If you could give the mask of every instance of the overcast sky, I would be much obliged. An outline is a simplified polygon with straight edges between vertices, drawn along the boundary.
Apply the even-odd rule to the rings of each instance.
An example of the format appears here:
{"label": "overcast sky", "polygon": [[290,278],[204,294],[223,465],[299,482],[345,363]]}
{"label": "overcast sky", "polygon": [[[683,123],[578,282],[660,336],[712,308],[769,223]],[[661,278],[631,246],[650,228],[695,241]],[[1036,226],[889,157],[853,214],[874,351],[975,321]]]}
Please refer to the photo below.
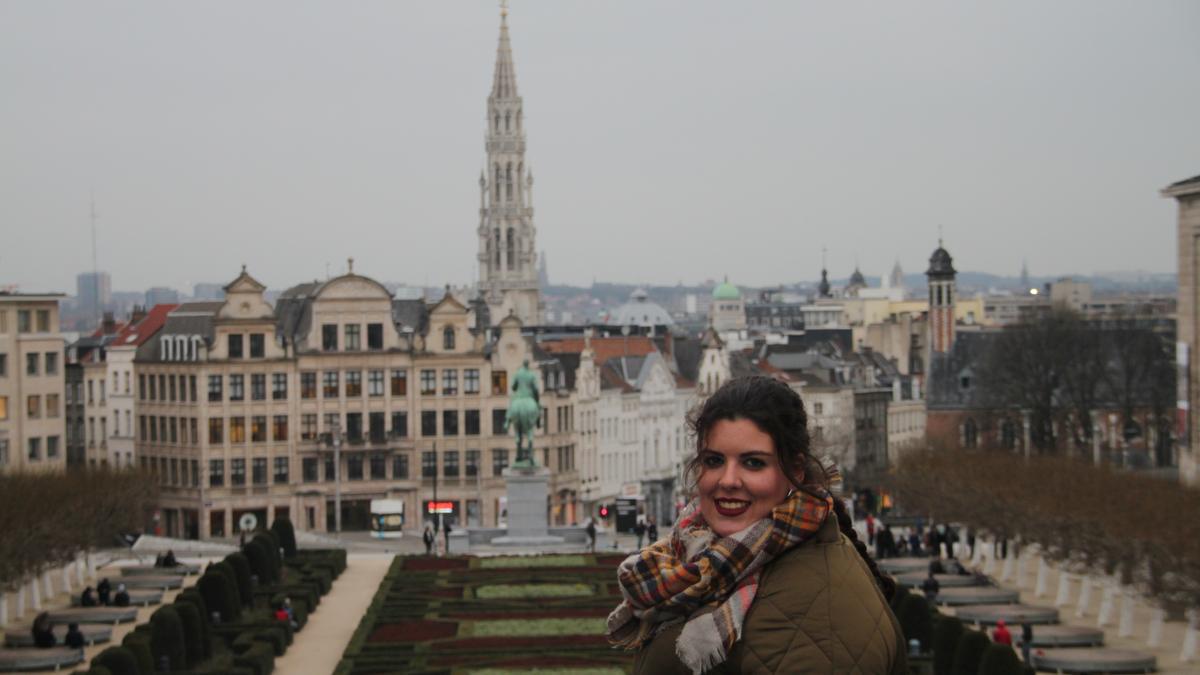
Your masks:
{"label": "overcast sky", "polygon": [[[888,271],[897,257],[907,272],[922,271],[942,227],[958,268],[1016,275],[1024,258],[1035,275],[1121,270],[1175,271],[1175,205],[1157,192],[1170,182],[1200,174],[1200,2],[1176,2],[684,2],[514,1],[509,19],[532,168],[538,237],[553,282],[691,283],[724,275],[749,286],[817,278],[825,245],[832,276],[845,277],[857,261],[869,276]],[[0,284],[19,283],[24,291],[75,291],[75,273],[90,269],[89,198],[96,193],[99,269],[110,270],[116,291],[230,281],[244,262],[262,282],[276,288],[342,271],[350,255],[359,273],[412,284],[473,282],[485,111],[495,57],[499,18],[496,2],[66,2],[6,0],[0,6]]]}

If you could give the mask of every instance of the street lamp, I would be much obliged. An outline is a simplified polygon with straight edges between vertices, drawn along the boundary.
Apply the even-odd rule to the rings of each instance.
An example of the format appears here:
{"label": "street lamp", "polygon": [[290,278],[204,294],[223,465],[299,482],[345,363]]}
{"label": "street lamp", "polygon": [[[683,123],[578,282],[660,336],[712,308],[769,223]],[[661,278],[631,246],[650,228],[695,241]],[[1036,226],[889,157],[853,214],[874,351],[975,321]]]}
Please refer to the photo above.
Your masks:
{"label": "street lamp", "polygon": [[333,420],[330,432],[334,456],[335,507],[335,535],[340,538],[342,526],[341,499],[340,458],[341,442],[340,415]]}

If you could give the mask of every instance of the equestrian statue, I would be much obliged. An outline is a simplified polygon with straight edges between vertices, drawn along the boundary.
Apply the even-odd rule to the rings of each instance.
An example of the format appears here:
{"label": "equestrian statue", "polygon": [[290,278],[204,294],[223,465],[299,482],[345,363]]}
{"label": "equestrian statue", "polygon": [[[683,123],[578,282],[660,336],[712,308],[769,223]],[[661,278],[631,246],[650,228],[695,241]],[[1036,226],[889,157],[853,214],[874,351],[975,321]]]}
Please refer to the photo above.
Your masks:
{"label": "equestrian statue", "polygon": [[541,409],[538,388],[538,377],[529,367],[529,361],[525,360],[515,375],[505,421],[505,433],[513,426],[517,437],[517,455],[513,466],[519,468],[530,468],[537,465],[533,457],[533,444],[534,430],[541,425]]}

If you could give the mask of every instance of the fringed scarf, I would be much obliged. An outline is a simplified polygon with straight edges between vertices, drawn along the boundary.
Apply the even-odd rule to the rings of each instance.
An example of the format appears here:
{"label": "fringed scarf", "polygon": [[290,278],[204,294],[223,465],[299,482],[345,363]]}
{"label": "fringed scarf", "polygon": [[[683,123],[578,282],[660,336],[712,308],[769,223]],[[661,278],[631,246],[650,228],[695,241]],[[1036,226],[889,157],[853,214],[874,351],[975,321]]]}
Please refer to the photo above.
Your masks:
{"label": "fringed scarf", "polygon": [[707,527],[695,499],[684,509],[670,538],[654,543],[623,561],[617,571],[624,599],[607,619],[607,637],[612,644],[635,651],[645,645],[665,626],[686,620],[676,644],[676,655],[695,673],[701,673],[725,661],[733,644],[740,638],[744,618],[757,592],[761,569],[777,556],[814,536],[833,507],[832,497],[822,489],[812,494],[799,490],[771,511],[771,515],[728,537],[718,537]]}

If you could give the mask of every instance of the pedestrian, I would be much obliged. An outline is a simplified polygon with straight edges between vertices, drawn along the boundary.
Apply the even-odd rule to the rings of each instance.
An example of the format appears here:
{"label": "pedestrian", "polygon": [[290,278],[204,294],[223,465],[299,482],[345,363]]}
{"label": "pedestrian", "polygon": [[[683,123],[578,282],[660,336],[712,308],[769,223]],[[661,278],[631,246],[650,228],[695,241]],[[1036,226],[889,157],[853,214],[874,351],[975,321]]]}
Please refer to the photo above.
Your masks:
{"label": "pedestrian", "polygon": [[57,639],[53,631],[53,624],[49,616],[48,612],[43,611],[36,616],[31,629],[33,639],[35,648],[51,648],[56,645]]}
{"label": "pedestrian", "polygon": [[428,556],[432,555],[432,548],[435,541],[435,536],[431,527],[427,524],[425,527],[423,535],[423,541],[425,545],[426,555]]}
{"label": "pedestrian", "polygon": [[994,631],[993,629],[992,638],[993,642],[1010,646],[1012,646],[1012,637],[1010,632],[1007,628],[1004,619],[998,619]]}
{"label": "pedestrian", "polygon": [[79,629],[78,623],[70,623],[64,639],[64,644],[69,647],[81,649],[85,646],[85,639],[82,633]]}
{"label": "pedestrian", "polygon": [[647,529],[647,535],[648,543],[653,543],[657,541],[659,534],[655,518],[652,516],[648,518]]}
{"label": "pedestrian", "polygon": [[637,540],[636,549],[641,550],[643,543],[643,539],[646,533],[646,527],[643,521],[638,521],[634,527],[634,533],[636,536]]}
{"label": "pedestrian", "polygon": [[450,536],[452,529],[451,525],[448,521],[443,523],[443,530],[445,547],[445,551],[448,556],[450,553]]}
{"label": "pedestrian", "polygon": [[896,546],[894,536],[889,525],[885,523],[877,535],[875,543],[876,551],[876,557],[881,559],[896,555]]}
{"label": "pedestrian", "polygon": [[1025,622],[1022,626],[1021,648],[1023,661],[1027,666],[1031,666],[1031,653],[1033,638],[1033,629],[1031,623]]}
{"label": "pedestrian", "polygon": [[129,593],[127,592],[125,584],[121,583],[117,586],[117,591],[113,599],[113,604],[118,607],[126,607],[130,606],[131,600]]}
{"label": "pedestrian", "polygon": [[874,546],[875,544],[876,532],[875,519],[872,514],[868,513],[865,520],[868,542],[868,546]]}
{"label": "pedestrian", "polygon": [[588,539],[588,548],[589,552],[595,552],[596,539],[597,533],[594,519],[589,519],[585,529]]}
{"label": "pedestrian", "polygon": [[87,586],[81,594],[80,602],[80,606],[85,607],[94,607],[98,605],[98,603],[95,592],[91,586]]}
{"label": "pedestrian", "polygon": [[932,565],[927,577],[922,584],[922,590],[930,604],[936,604],[938,595],[940,591],[940,584],[935,577],[935,574]]}
{"label": "pedestrian", "polygon": [[903,634],[887,603],[895,593],[894,581],[881,575],[854,529],[847,506],[833,494],[832,469],[813,456],[803,403],[797,391],[775,378],[760,376],[732,379],[717,390],[687,419],[697,443],[685,473],[688,490],[697,495],[680,515],[668,537],[621,561],[617,574],[623,600],[607,619],[607,637],[613,645],[636,651],[633,673],[766,672],[859,672],[897,675],[908,672]]}
{"label": "pedestrian", "polygon": [[107,578],[102,578],[97,587],[98,598],[101,605],[108,606],[111,604],[111,584]]}
{"label": "pedestrian", "polygon": [[908,539],[909,549],[909,555],[916,557],[921,555],[921,535],[918,530],[915,529],[910,532]]}

